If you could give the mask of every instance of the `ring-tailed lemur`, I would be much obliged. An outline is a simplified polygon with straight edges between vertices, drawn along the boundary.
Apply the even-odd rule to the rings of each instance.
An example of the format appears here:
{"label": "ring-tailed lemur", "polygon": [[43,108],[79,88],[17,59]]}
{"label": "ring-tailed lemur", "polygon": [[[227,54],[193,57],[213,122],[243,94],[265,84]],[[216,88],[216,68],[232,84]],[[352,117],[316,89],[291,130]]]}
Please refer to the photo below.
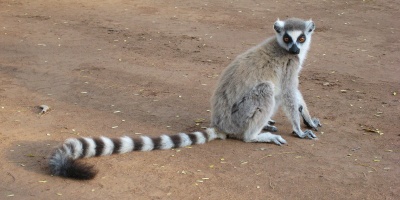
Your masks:
{"label": "ring-tailed lemur", "polygon": [[98,173],[93,167],[78,161],[78,159],[104,155],[119,154],[135,151],[148,151],[158,149],[168,149],[203,143],[219,138],[224,140],[227,136],[249,142],[273,142],[279,145],[287,143],[282,137],[263,130],[277,131],[271,118],[281,104],[292,124],[294,133],[301,138],[317,138],[311,130],[302,131],[300,127],[300,114],[308,127],[316,130],[321,125],[318,119],[311,118],[306,105],[298,88],[298,76],[310,45],[311,36],[315,28],[314,22],[292,18],[285,21],[277,20],[274,25],[276,36],[270,38],[240,55],[229,65],[222,75],[212,98],[212,108],[211,127],[202,132],[187,133],[180,133],[176,135],[163,135],[155,137],[142,136],[136,139],[127,136],[111,139],[106,137],[92,138],[69,138],[61,146],[56,149],[49,159],[49,166],[53,174],[61,176],[79,179],[91,179]]}

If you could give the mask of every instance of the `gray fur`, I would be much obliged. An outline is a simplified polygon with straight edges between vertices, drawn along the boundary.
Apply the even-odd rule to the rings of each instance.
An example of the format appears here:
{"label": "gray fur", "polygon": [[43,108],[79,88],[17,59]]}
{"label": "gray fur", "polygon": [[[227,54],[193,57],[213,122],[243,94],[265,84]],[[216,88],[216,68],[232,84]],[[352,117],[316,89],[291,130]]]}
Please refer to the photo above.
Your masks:
{"label": "gray fur", "polygon": [[[315,134],[310,130],[302,131],[300,125],[300,115],[303,117],[305,124],[314,129],[321,125],[318,119],[311,118],[303,98],[298,88],[299,83],[298,78],[302,64],[305,58],[310,45],[311,37],[315,27],[314,23],[311,20],[305,21],[298,19],[289,19],[285,21],[275,21],[274,28],[276,31],[276,36],[270,38],[240,55],[226,68],[222,75],[212,98],[212,107],[211,126],[217,130],[220,134],[225,134],[230,137],[242,140],[246,142],[273,142],[279,145],[287,143],[281,136],[272,134],[268,132],[262,132],[264,128],[270,127],[269,121],[281,104],[288,118],[292,124],[294,133],[301,138],[316,138]],[[299,42],[298,38],[292,38],[293,43],[284,43],[283,36],[288,33],[298,34],[301,30],[301,36],[306,38],[305,42]],[[295,45],[300,51],[295,53],[289,51]],[[298,31],[294,33],[289,31]]]}
{"label": "gray fur", "polygon": [[[280,136],[266,131],[277,131],[271,118],[281,104],[292,125],[294,133],[301,138],[317,138],[311,130],[302,131],[300,127],[300,115],[308,127],[316,130],[321,125],[318,119],[311,117],[303,98],[298,88],[299,83],[298,76],[310,45],[311,36],[315,26],[311,20],[307,21],[296,19],[289,19],[285,21],[276,21],[274,25],[276,36],[272,37],[255,47],[238,56],[227,68],[223,73],[212,99],[212,111],[211,128],[207,128],[204,132],[196,132],[188,134],[182,133],[170,136],[164,135],[152,138],[145,135],[135,139],[127,136],[113,139],[105,137],[93,138],[67,139],[61,146],[56,149],[49,159],[49,168],[54,175],[80,179],[93,179],[98,171],[92,166],[80,162],[79,159],[97,156],[104,156],[119,153],[127,153],[135,150],[144,151],[150,151],[156,149],[168,149],[182,147],[195,144],[201,144],[218,138],[223,140],[228,136],[248,142],[273,142],[279,146],[287,142]],[[283,40],[290,36],[292,40]]]}

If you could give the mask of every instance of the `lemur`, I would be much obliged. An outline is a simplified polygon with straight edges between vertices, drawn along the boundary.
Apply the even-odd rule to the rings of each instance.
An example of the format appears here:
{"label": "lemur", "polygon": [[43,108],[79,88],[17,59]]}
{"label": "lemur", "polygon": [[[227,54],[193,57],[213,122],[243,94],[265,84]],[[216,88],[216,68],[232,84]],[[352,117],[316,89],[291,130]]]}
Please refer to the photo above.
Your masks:
{"label": "lemur", "polygon": [[272,142],[279,145],[288,143],[280,136],[269,132],[278,130],[273,125],[271,118],[281,105],[292,125],[294,134],[301,138],[317,139],[316,135],[310,130],[302,131],[300,125],[300,116],[302,116],[305,125],[309,128],[316,130],[321,124],[319,120],[311,117],[301,93],[298,88],[299,84],[298,77],[310,46],[311,38],[315,28],[315,23],[311,20],[306,21],[295,18],[291,18],[284,21],[278,19],[274,24],[275,36],[248,50],[234,59],[223,72],[215,91],[211,99],[211,126],[202,132],[182,133],[174,135],[163,135],[156,137],[142,136],[138,138],[132,138],[128,136],[117,138],[100,137],[96,138],[69,138],[60,146],[54,150],[49,159],[49,167],[52,174],[60,176],[78,179],[93,179],[98,172],[93,166],[83,163],[78,159],[91,157],[125,153],[133,151],[149,151],[157,149],[167,149],[183,147],[196,144],[202,144],[218,138],[221,139],[232,138],[241,140],[245,142]]}

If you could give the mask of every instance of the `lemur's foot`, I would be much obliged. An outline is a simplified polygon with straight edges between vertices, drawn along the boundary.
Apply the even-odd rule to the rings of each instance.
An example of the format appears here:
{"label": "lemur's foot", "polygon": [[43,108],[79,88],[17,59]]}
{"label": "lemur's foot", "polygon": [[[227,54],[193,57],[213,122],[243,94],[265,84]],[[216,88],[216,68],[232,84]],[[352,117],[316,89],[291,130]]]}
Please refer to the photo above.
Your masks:
{"label": "lemur's foot", "polygon": [[280,135],[276,135],[268,132],[264,133],[260,133],[257,138],[257,142],[272,142],[280,146],[287,143],[285,139],[283,139]]}
{"label": "lemur's foot", "polygon": [[293,135],[294,134],[301,138],[313,139],[317,139],[317,136],[310,130],[306,130],[303,132],[299,133],[295,131],[293,131]]}
{"label": "lemur's foot", "polygon": [[268,132],[277,132],[278,130],[276,126],[271,125],[267,125],[265,126],[264,126],[263,130],[264,130]]}

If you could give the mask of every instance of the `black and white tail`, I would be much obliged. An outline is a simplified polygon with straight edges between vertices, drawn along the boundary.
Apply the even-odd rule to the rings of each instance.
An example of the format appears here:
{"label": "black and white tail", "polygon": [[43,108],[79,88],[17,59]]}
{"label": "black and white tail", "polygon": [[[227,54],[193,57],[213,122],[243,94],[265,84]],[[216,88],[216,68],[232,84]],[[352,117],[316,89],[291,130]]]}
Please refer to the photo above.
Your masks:
{"label": "black and white tail", "polygon": [[98,171],[93,166],[77,161],[78,159],[99,156],[105,156],[113,154],[121,154],[133,151],[149,151],[159,149],[169,149],[183,147],[196,144],[203,144],[217,138],[225,139],[222,134],[219,137],[213,128],[208,128],[203,132],[196,132],[188,134],[184,133],[180,133],[175,135],[163,135],[156,137],[141,136],[138,138],[133,138],[126,136],[118,138],[109,138],[105,137],[93,138],[69,138],[61,146],[56,149],[49,159],[49,166],[53,175],[55,175],[78,179],[90,179],[94,178]]}

